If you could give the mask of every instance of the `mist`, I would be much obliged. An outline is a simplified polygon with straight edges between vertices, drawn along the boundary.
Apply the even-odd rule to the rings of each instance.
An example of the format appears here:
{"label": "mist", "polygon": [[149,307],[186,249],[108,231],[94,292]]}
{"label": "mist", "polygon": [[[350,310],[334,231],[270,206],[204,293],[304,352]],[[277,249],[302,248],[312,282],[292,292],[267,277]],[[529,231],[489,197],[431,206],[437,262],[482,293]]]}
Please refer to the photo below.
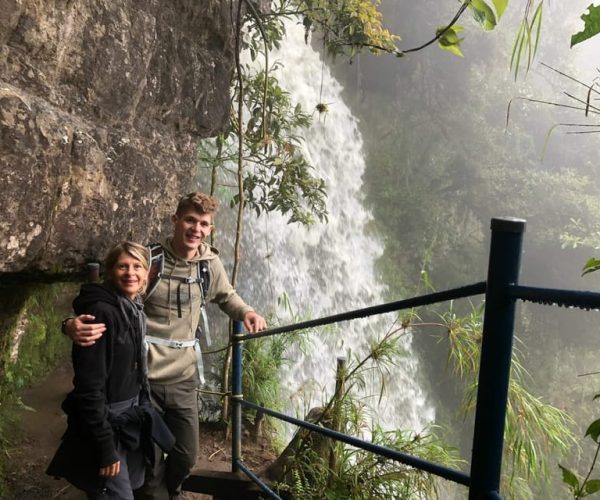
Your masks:
{"label": "mist", "polygon": [[[600,275],[581,276],[584,263],[597,253],[597,235],[600,207],[597,159],[598,134],[572,132],[592,129],[567,127],[558,124],[598,124],[593,115],[548,103],[557,103],[584,108],[589,85],[599,76],[597,65],[600,41],[595,38],[569,49],[571,35],[583,29],[582,16],[590,2],[584,1],[546,3],[538,52],[529,69],[522,66],[516,79],[509,65],[524,7],[513,2],[494,31],[484,32],[466,12],[458,23],[464,25],[463,59],[441,50],[435,45],[401,58],[361,54],[348,61],[338,60],[331,64],[346,88],[346,100],[358,118],[367,153],[367,165],[363,180],[364,198],[374,217],[371,229],[385,240],[385,251],[378,263],[381,278],[388,286],[391,299],[424,291],[423,272],[437,290],[473,283],[486,278],[490,219],[501,215],[527,219],[520,283],[534,286],[598,290]],[[593,401],[598,385],[598,363],[595,355],[600,347],[597,332],[597,314],[524,303],[520,305],[517,325],[518,347],[525,368],[530,374],[526,385],[543,400],[567,411],[574,418],[574,429],[584,448],[580,456],[574,447],[569,457],[551,457],[551,483],[560,484],[559,462],[585,470],[592,455],[583,438],[586,427],[597,415],[597,405]],[[446,379],[446,349],[439,332],[418,332],[414,335],[440,425],[465,425],[455,438],[466,459],[470,451],[470,422],[456,417],[461,397],[458,387]],[[451,2],[388,2],[381,4],[387,28],[403,37],[398,47],[405,49],[421,45],[454,16],[457,5]],[[323,90],[322,102],[334,107]],[[456,306],[468,311],[469,303]]]}

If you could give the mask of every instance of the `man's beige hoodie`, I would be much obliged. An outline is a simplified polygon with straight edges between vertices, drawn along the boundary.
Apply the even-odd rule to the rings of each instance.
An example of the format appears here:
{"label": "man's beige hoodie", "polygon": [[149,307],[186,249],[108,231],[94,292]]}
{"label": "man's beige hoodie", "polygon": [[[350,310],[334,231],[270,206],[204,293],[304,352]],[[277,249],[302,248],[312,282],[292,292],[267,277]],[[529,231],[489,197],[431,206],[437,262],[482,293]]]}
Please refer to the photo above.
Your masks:
{"label": "man's beige hoodie", "polygon": [[[173,251],[169,238],[162,245],[164,252],[164,268],[161,279],[151,296],[146,299],[144,308],[148,318],[147,325],[148,335],[171,340],[194,340],[200,322],[201,306],[201,289],[197,283],[186,284],[176,280],[170,280],[168,276],[191,277],[196,278],[198,269],[196,262],[202,260],[209,260],[209,288],[206,300],[217,304],[232,319],[241,321],[246,313],[254,310],[244,302],[231,285],[216,249],[205,243],[201,245],[196,256],[189,261],[178,258]],[[171,384],[198,377],[196,354],[193,347],[179,349],[150,343],[148,355],[149,380],[153,383],[164,384]]]}

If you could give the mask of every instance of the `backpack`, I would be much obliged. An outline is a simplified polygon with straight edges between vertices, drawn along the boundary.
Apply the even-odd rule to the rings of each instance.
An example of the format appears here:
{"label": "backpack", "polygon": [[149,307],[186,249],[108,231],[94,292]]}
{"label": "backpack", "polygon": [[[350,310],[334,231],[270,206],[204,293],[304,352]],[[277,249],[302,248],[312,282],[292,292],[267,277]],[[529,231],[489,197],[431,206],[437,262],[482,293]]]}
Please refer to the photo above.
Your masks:
{"label": "backpack", "polygon": [[[187,276],[189,277],[169,276],[164,278],[179,281],[178,289],[183,283],[188,284],[197,283],[200,289],[201,295],[200,322],[198,330],[194,339],[186,340],[182,341],[166,339],[149,335],[145,337],[147,343],[156,344],[178,349],[190,347],[193,347],[196,353],[198,373],[200,384],[205,383],[202,355],[200,344],[200,332],[204,333],[207,345],[211,344],[210,334],[208,324],[206,312],[206,299],[208,292],[210,283],[209,264],[207,260],[196,261],[197,271],[197,277]],[[159,282],[163,278],[164,264],[164,250],[161,244],[152,243],[147,246],[149,254],[149,261],[148,284],[145,299],[151,296],[157,287]],[[179,301],[179,289],[177,302],[178,314],[181,318],[181,305]]]}
{"label": "backpack", "polygon": [[[164,250],[161,244],[156,243],[152,243],[147,246],[150,258],[148,277],[148,282],[145,299],[151,296],[155,290],[161,278],[163,278],[164,264]],[[197,277],[186,277],[170,276],[170,278],[188,284],[193,283],[197,283],[200,287],[203,304],[208,294],[210,283],[209,264],[207,260],[196,261],[197,271]]]}

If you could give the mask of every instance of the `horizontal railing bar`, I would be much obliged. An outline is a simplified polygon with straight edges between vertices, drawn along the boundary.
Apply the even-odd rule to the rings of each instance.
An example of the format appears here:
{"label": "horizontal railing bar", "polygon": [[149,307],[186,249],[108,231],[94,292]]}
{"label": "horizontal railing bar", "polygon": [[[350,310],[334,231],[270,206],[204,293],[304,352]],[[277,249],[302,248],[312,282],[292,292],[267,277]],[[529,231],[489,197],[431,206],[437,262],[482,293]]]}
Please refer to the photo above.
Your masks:
{"label": "horizontal railing bar", "polygon": [[418,458],[407,454],[378,445],[323,427],[301,420],[294,418],[247,401],[242,399],[239,403],[262,412],[279,419],[324,435],[351,445],[403,463],[465,486],[470,486],[470,476],[460,471],[455,470],[433,463]]}
{"label": "horizontal railing bar", "polygon": [[379,305],[337,314],[330,316],[275,328],[252,334],[248,334],[234,335],[235,339],[239,341],[269,336],[294,331],[332,324],[337,322],[349,320],[391,312],[441,302],[462,298],[485,293],[486,287],[486,281],[478,283],[448,290]]}
{"label": "horizontal railing bar", "polygon": [[240,460],[237,460],[237,465],[239,469],[243,472],[259,487],[267,494],[272,498],[278,500],[282,500],[280,496],[279,496],[264,483],[259,477],[246,467],[244,463]]}
{"label": "horizontal railing bar", "polygon": [[588,310],[593,309],[600,309],[600,293],[585,291],[557,289],[551,289],[517,285],[509,285],[508,290],[509,296],[513,298],[548,305],[556,305],[564,307],[575,307]]}

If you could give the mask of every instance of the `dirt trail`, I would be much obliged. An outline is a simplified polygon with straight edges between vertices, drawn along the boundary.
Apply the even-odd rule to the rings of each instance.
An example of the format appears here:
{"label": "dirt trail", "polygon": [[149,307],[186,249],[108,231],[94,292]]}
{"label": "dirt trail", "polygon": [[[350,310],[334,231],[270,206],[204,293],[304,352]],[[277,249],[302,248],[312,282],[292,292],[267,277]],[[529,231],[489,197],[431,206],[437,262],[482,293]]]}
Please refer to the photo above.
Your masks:
{"label": "dirt trail", "polygon": [[26,407],[21,413],[19,435],[19,447],[11,452],[9,463],[8,484],[14,499],[24,500],[57,499],[65,500],[80,499],[81,495],[65,481],[57,480],[45,475],[44,471],[55,451],[61,436],[66,428],[66,418],[59,406],[71,387],[71,373],[69,369],[61,367],[50,374],[44,382],[26,391],[21,398]]}
{"label": "dirt trail", "polygon": [[[21,411],[20,428],[15,430],[18,434],[19,448],[12,451],[9,459],[7,479],[11,494],[10,498],[0,500],[80,500],[86,496],[65,481],[53,479],[45,474],[45,470],[58,445],[61,436],[66,428],[66,418],[59,406],[72,387],[72,373],[68,362],[63,366],[57,368],[42,382],[24,393],[22,399],[27,408]],[[201,429],[200,453],[196,468],[223,471],[231,470],[231,443],[224,440],[223,431],[206,426]],[[254,444],[248,447],[246,439],[244,450],[244,461],[251,466],[262,466],[274,459],[274,453],[263,443]],[[208,496],[186,492],[184,498],[188,500],[206,500]]]}

